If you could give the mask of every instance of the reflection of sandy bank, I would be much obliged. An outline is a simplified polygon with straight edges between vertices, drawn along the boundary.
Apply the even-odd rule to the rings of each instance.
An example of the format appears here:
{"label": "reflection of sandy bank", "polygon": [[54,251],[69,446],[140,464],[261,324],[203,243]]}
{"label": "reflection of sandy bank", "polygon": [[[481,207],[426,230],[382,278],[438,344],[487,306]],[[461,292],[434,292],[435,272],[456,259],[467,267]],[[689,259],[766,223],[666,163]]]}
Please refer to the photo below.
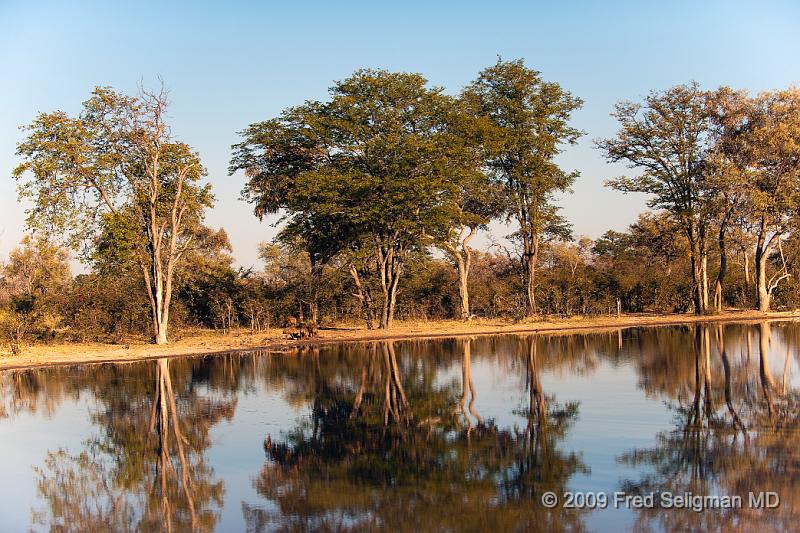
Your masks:
{"label": "reflection of sandy bank", "polygon": [[166,346],[143,344],[119,345],[95,343],[43,345],[28,347],[22,355],[0,358],[0,369],[6,369],[81,363],[120,362],[172,356],[209,354],[260,349],[283,351],[296,347],[350,341],[365,341],[387,339],[428,338],[534,332],[565,333],[599,331],[616,328],[681,324],[703,322],[729,322],[762,320],[766,317],[772,320],[791,320],[800,318],[800,312],[761,313],[754,311],[740,311],[708,316],[698,316],[681,314],[663,315],[635,315],[592,317],[578,317],[515,322],[501,320],[479,319],[468,322],[457,321],[397,322],[391,330],[367,330],[362,325],[322,329],[316,339],[289,341],[276,328],[270,333],[250,333],[248,329],[228,334],[207,330],[188,331],[185,337]]}

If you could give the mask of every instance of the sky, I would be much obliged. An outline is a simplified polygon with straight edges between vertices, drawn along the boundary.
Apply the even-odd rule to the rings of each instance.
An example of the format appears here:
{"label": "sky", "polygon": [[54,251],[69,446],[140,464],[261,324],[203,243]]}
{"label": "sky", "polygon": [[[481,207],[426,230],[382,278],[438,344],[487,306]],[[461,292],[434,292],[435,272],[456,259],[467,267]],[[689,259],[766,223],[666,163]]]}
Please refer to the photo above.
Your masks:
{"label": "sky", "polygon": [[[581,172],[572,192],[559,201],[577,236],[598,237],[609,229],[622,230],[646,208],[646,196],[622,194],[604,187],[604,181],[630,171],[622,166],[607,164],[591,141],[613,135],[617,126],[609,114],[617,100],[641,100],[648,92],[695,80],[708,89],[726,85],[755,92],[800,84],[800,2],[784,1],[560,1],[500,1],[309,2],[299,1],[269,2],[61,2],[0,0],[0,259],[23,237],[26,205],[19,203],[11,171],[18,162],[15,149],[22,136],[18,126],[29,123],[38,113],[60,110],[76,114],[95,86],[111,86],[120,91],[134,93],[139,82],[153,87],[161,76],[172,94],[171,123],[176,137],[199,150],[218,202],[207,216],[207,224],[227,229],[238,266],[257,266],[257,244],[275,236],[274,220],[259,221],[239,198],[244,176],[227,174],[231,148],[246,125],[276,116],[282,109],[309,99],[325,99],[331,84],[364,67],[416,72],[454,94],[499,57],[522,58],[548,81],[555,81],[584,100],[584,107],[574,114],[573,124],[587,133],[576,146],[567,147],[558,160],[565,169]],[[511,230],[494,224],[490,232],[499,239]]]}

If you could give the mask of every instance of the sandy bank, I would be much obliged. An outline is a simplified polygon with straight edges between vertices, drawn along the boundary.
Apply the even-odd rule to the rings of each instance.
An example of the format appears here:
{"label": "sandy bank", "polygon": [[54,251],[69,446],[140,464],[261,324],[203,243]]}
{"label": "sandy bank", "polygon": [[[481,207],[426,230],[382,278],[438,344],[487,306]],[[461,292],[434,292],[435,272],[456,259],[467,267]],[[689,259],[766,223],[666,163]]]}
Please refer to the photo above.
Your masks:
{"label": "sandy bank", "polygon": [[369,330],[353,325],[322,329],[318,337],[310,340],[291,341],[276,328],[267,333],[252,333],[247,330],[236,331],[226,334],[211,330],[188,331],[183,337],[165,346],[146,344],[112,344],[90,343],[58,344],[28,346],[21,355],[0,355],[0,370],[82,363],[124,362],[164,357],[172,357],[254,350],[290,351],[295,347],[347,342],[395,339],[430,338],[497,334],[501,333],[568,332],[649,326],[712,322],[731,322],[800,319],[800,312],[777,312],[765,314],[754,311],[731,311],[719,315],[699,316],[683,314],[657,315],[636,315],[558,318],[515,322],[500,320],[478,319],[469,322],[453,321],[398,322],[391,330]]}

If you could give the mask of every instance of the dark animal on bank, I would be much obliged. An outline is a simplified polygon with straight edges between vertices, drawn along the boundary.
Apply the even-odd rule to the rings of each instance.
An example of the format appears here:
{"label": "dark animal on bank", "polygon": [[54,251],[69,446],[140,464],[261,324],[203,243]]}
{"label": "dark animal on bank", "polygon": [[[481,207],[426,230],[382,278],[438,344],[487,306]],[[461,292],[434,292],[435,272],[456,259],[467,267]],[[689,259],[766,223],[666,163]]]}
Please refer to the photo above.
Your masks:
{"label": "dark animal on bank", "polygon": [[301,321],[293,316],[289,316],[286,321],[283,331],[283,333],[288,335],[290,339],[304,339],[313,337],[317,335],[318,329],[315,323],[311,321]]}

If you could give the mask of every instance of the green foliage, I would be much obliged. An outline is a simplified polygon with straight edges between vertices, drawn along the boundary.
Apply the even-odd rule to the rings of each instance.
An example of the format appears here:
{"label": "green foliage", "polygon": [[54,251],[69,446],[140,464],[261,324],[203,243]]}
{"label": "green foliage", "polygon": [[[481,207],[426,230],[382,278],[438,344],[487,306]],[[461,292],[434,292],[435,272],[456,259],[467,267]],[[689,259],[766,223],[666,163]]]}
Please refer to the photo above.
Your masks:
{"label": "green foliage", "polygon": [[209,186],[199,182],[206,175],[198,155],[186,144],[173,139],[166,123],[167,95],[164,88],[158,94],[142,90],[137,97],[126,96],[107,87],[97,87],[76,118],[59,111],[41,114],[29,125],[22,128],[27,134],[16,150],[23,161],[12,173],[19,183],[19,195],[34,205],[28,212],[28,227],[56,234],[76,249],[83,243],[88,250],[87,258],[94,260],[105,253],[107,263],[129,262],[134,259],[143,276],[152,311],[153,334],[156,342],[166,343],[173,275],[201,223],[204,210],[214,202]]}
{"label": "green foliage", "polygon": [[572,113],[582,106],[582,101],[566,91],[557,83],[544,81],[538,72],[527,67],[522,60],[506,61],[498,60],[497,64],[484,70],[475,81],[466,88],[462,97],[470,110],[483,120],[488,157],[487,166],[492,178],[502,186],[504,215],[520,223],[520,232],[533,238],[550,234],[562,238],[568,236],[568,224],[558,213],[553,201],[557,194],[568,192],[577,177],[578,172],[564,172],[553,159],[562,151],[563,145],[575,144],[583,132],[568,125]]}
{"label": "green foliage", "polygon": [[526,295],[526,315],[531,316],[537,312],[534,295],[535,273],[542,243],[556,239],[571,239],[571,226],[559,213],[555,201],[558,195],[568,192],[578,175],[578,171],[564,172],[554,160],[566,144],[574,144],[583,133],[568,124],[572,113],[582,106],[582,102],[556,83],[543,81],[539,72],[526,67],[522,60],[506,61],[499,59],[495,65],[484,70],[475,81],[466,88],[462,96],[468,108],[483,120],[487,151],[486,170],[502,192],[500,212],[509,220],[514,220],[519,227],[511,237],[521,243],[521,266]]}
{"label": "green foliage", "polygon": [[20,246],[11,251],[8,263],[0,267],[0,329],[7,340],[13,353],[19,353],[26,342],[35,340],[50,341],[62,327],[63,317],[62,300],[71,280],[67,252],[47,239],[25,236]]}

